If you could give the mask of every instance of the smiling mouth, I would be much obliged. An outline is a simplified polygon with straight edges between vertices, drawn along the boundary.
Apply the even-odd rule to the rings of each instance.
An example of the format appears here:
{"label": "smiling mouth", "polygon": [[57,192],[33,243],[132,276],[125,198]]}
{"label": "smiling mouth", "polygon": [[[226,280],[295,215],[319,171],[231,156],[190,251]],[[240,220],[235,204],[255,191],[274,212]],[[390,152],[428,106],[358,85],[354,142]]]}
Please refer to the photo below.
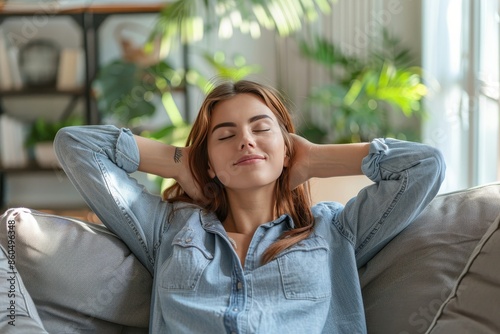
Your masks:
{"label": "smiling mouth", "polygon": [[240,159],[232,165],[242,165],[253,164],[265,160],[265,158],[261,156],[247,156],[249,157],[244,157]]}

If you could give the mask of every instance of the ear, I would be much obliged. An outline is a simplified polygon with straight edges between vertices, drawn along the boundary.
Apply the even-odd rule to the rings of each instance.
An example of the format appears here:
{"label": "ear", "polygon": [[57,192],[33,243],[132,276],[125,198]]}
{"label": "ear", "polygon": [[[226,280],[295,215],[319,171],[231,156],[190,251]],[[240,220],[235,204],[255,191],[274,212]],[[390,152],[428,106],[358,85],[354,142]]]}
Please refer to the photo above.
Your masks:
{"label": "ear", "polygon": [[283,166],[285,167],[289,167],[290,159],[289,155],[288,154],[287,148],[285,147]]}
{"label": "ear", "polygon": [[216,175],[214,171],[211,166],[210,161],[208,164],[209,167],[207,171],[210,177],[211,179],[212,177],[212,179],[216,177]]}
{"label": "ear", "polygon": [[284,161],[283,166],[285,167],[289,167],[289,165],[290,159],[288,155],[286,155],[284,159]]}

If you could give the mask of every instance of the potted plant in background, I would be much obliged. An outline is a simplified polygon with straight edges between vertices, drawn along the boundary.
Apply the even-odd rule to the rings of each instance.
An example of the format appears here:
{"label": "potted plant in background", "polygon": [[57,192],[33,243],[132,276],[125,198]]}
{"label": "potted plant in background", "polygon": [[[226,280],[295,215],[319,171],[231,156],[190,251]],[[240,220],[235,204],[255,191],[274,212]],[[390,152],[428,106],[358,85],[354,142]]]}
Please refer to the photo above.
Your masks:
{"label": "potted plant in background", "polygon": [[318,36],[311,42],[301,41],[300,46],[301,54],[323,66],[331,81],[323,85],[314,87],[307,97],[303,114],[304,122],[299,130],[302,135],[317,143],[343,143],[367,141],[376,137],[388,136],[411,140],[419,140],[418,128],[406,129],[397,128],[391,121],[394,116],[403,115],[407,117],[414,117],[416,121],[425,114],[422,105],[422,99],[427,93],[427,88],[423,83],[421,68],[411,65],[412,59],[409,50],[401,46],[400,40],[383,30],[383,38],[378,48],[372,48],[365,58],[345,54],[334,44]]}
{"label": "potted plant in background", "polygon": [[78,117],[71,117],[56,121],[49,121],[40,116],[33,122],[25,139],[25,146],[28,150],[38,166],[44,168],[56,168],[60,167],[59,163],[53,148],[53,142],[58,130],[66,126],[81,125],[84,123],[82,118]]}
{"label": "potted plant in background", "polygon": [[[423,84],[422,71],[419,67],[412,66],[412,58],[408,49],[402,47],[400,41],[384,30],[382,34],[383,38],[378,48],[371,49],[365,58],[345,54],[333,43],[319,36],[312,41],[299,42],[301,53],[304,57],[318,63],[329,75],[330,81],[322,85],[313,87],[306,99],[301,115],[303,123],[297,127],[299,133],[315,143],[347,143],[367,141],[376,137],[393,137],[409,140],[419,140],[418,126],[408,129],[392,123],[393,117],[410,117],[417,121],[426,114],[422,107],[422,100],[427,92],[427,87]],[[359,189],[372,183],[363,175],[323,179],[311,179],[312,199],[317,202],[326,199],[332,199],[332,189],[337,189],[335,200],[344,204],[357,193]]]}

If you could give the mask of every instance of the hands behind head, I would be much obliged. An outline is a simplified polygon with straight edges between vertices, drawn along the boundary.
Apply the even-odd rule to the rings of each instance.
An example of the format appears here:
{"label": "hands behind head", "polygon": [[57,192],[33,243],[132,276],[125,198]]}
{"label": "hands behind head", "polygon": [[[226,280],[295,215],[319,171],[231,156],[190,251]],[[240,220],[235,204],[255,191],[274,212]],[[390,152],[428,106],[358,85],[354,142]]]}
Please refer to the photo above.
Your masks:
{"label": "hands behind head", "polygon": [[[310,171],[310,152],[315,144],[300,136],[295,134],[291,134],[295,153],[293,160],[290,161],[288,167],[290,170],[290,184],[292,189],[307,181],[311,178]],[[183,147],[182,149],[182,160],[181,158],[182,168],[176,180],[185,192],[194,200],[201,203],[207,203],[209,200],[202,187],[196,182],[189,166],[189,162],[190,147]]]}

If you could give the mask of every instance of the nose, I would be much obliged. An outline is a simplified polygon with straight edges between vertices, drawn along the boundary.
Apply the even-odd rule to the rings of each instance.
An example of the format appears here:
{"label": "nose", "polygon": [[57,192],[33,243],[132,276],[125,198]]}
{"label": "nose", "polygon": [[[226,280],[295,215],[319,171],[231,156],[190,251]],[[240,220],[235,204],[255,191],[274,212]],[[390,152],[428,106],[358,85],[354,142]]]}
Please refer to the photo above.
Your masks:
{"label": "nose", "polygon": [[240,149],[242,150],[246,148],[247,147],[255,148],[256,146],[255,141],[251,133],[247,132],[244,132],[241,138],[240,145]]}

